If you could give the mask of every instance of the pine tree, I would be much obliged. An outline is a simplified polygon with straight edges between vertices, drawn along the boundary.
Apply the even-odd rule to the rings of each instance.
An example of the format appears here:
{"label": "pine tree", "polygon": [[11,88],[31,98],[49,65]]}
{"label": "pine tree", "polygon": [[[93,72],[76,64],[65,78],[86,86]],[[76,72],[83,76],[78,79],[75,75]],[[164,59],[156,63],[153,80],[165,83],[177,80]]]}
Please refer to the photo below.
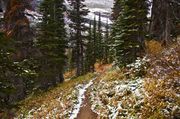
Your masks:
{"label": "pine tree", "polygon": [[57,82],[63,82],[63,69],[65,62],[65,57],[66,59],[65,53],[65,49],[67,44],[65,38],[65,32],[63,14],[63,0],[54,0],[50,1],[48,0],[44,0],[41,5],[40,10],[42,12],[43,16],[43,20],[41,24],[40,23],[40,28],[38,42],[37,44],[39,49],[40,49],[41,55],[39,58],[40,67],[39,71],[40,69],[39,75],[40,73],[40,78],[43,79],[43,85],[45,88],[48,84],[49,83],[53,83],[50,85],[56,85]]}
{"label": "pine tree", "polygon": [[8,2],[7,5],[5,13],[5,20],[4,18],[5,23],[5,27],[6,35],[11,38],[13,38],[16,42],[16,48],[18,54],[20,54],[16,56],[15,59],[21,61],[19,60],[24,60],[22,59],[30,57],[29,54],[31,54],[30,51],[31,53],[30,49],[32,49],[32,39],[33,33],[30,27],[30,24],[28,18],[26,17],[24,12],[27,7],[29,7],[28,4],[28,2],[23,0],[12,0]]}
{"label": "pine tree", "polygon": [[4,16],[4,28],[6,35],[8,38],[12,38],[11,43],[12,41],[14,46],[14,51],[12,54],[12,58],[13,62],[17,62],[17,64],[24,70],[20,73],[22,73],[22,76],[17,78],[16,75],[16,73],[12,73],[11,80],[12,82],[16,83],[17,93],[16,92],[17,97],[15,98],[20,99],[24,98],[27,92],[26,86],[29,85],[29,82],[32,82],[32,78],[29,77],[29,74],[27,74],[23,71],[25,71],[28,73],[32,73],[30,68],[32,67],[28,64],[32,64],[33,54],[36,54],[33,52],[33,33],[30,26],[30,23],[24,12],[26,8],[27,8],[30,6],[29,1],[21,0],[12,0],[5,2],[7,3],[6,10]]}
{"label": "pine tree", "polygon": [[15,84],[12,80],[12,76],[18,78],[16,79],[21,78],[26,75],[29,75],[26,69],[23,68],[20,64],[21,63],[15,62],[13,61],[12,56],[14,52],[14,42],[10,39],[5,36],[5,33],[0,32],[0,111],[2,111],[16,107],[15,106],[14,104],[16,100],[17,101],[15,97],[14,97],[12,102],[11,97],[11,95],[16,95],[17,91],[17,80]]}
{"label": "pine tree", "polygon": [[2,29],[3,21],[3,17],[2,19],[3,13],[4,12],[0,10],[0,30]]}
{"label": "pine tree", "polygon": [[71,19],[72,23],[71,25],[70,23],[70,27],[74,30],[74,34],[72,36],[75,41],[74,40],[75,46],[75,48],[76,52],[75,50],[76,68],[77,68],[76,72],[76,76],[82,75],[84,72],[84,43],[86,39],[85,37],[86,37],[83,32],[85,32],[87,29],[85,25],[85,20],[84,15],[85,17],[88,13],[88,9],[84,8],[87,7],[83,4],[84,0],[69,0],[71,5],[73,9],[69,11],[70,13],[69,18]]}
{"label": "pine tree", "polygon": [[92,34],[93,38],[93,48],[94,50],[93,49],[94,58],[94,62],[96,62],[98,53],[97,52],[98,47],[97,44],[97,26],[96,17],[94,17],[93,26],[93,31],[92,32],[93,36]]}
{"label": "pine tree", "polygon": [[117,20],[118,17],[120,12],[121,12],[121,7],[120,0],[114,0],[114,4],[112,10],[112,18],[113,20]]}
{"label": "pine tree", "polygon": [[97,46],[97,59],[101,62],[103,59],[103,42],[102,29],[101,18],[101,14],[99,13],[98,27],[97,30],[97,38],[96,42]]}
{"label": "pine tree", "polygon": [[[10,69],[8,68],[12,68],[12,63],[9,58],[8,55],[9,54],[7,48],[8,48],[7,45],[7,41],[6,41],[4,36],[3,33],[0,33],[0,94],[1,92],[0,99],[0,107],[1,107],[6,108],[4,107],[9,105],[8,98],[7,100],[8,96],[9,95],[10,95],[14,89],[13,90],[13,86],[8,78],[8,74],[7,74]],[[1,111],[1,108],[0,109]]]}
{"label": "pine tree", "polygon": [[173,39],[172,36],[176,34],[177,35],[179,29],[176,30],[176,27],[179,22],[180,24],[180,17],[179,13],[180,5],[179,5],[180,3],[176,0],[153,0],[152,9],[151,21],[150,26],[150,30],[151,38],[157,40],[161,42],[165,45],[168,45],[172,40]]}
{"label": "pine tree", "polygon": [[88,39],[87,37],[88,40],[86,48],[85,57],[86,55],[85,60],[85,71],[88,72],[93,72],[94,70],[94,63],[95,65],[94,58],[94,43],[92,35],[92,23],[90,22],[88,34]]}
{"label": "pine tree", "polygon": [[133,62],[142,50],[143,49],[144,41],[146,34],[144,28],[145,27],[147,23],[148,5],[146,0],[121,0],[122,12],[119,14],[121,14],[118,18],[116,22],[114,23],[113,28],[112,35],[114,43],[114,47],[116,52],[116,61],[117,61],[119,65],[125,65],[125,64]]}
{"label": "pine tree", "polygon": [[103,48],[103,59],[105,64],[108,63],[109,51],[109,28],[108,19],[106,24],[105,31],[104,39]]}

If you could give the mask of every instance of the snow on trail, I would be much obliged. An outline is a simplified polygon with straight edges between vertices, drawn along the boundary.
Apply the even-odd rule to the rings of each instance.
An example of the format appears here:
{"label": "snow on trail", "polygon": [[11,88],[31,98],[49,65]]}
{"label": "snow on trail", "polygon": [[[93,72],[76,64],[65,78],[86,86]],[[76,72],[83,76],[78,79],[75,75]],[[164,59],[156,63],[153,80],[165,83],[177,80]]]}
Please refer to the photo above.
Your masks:
{"label": "snow on trail", "polygon": [[85,92],[86,92],[88,87],[90,87],[93,83],[93,81],[97,78],[92,79],[88,84],[87,84],[82,87],[80,86],[79,90],[79,94],[77,99],[78,101],[78,103],[74,106],[73,110],[69,119],[75,119],[77,116],[80,110],[81,106],[83,102],[83,100],[85,97]]}

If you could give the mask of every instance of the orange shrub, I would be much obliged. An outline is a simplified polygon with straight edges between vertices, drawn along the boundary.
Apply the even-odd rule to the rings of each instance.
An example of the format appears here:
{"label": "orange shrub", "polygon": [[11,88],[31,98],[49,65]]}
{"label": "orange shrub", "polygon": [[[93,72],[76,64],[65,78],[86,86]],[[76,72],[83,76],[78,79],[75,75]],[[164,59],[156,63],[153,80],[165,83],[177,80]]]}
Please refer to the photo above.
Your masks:
{"label": "orange shrub", "polygon": [[75,69],[73,69],[64,73],[64,78],[67,79],[71,78],[75,76]]}
{"label": "orange shrub", "polygon": [[106,70],[111,68],[112,66],[112,64],[107,64],[95,63],[94,67],[95,65],[95,71],[99,73],[102,73],[106,71]]}
{"label": "orange shrub", "polygon": [[151,40],[149,41],[145,41],[146,48],[146,52],[149,54],[156,55],[162,52],[163,48],[164,49],[161,43],[155,40]]}

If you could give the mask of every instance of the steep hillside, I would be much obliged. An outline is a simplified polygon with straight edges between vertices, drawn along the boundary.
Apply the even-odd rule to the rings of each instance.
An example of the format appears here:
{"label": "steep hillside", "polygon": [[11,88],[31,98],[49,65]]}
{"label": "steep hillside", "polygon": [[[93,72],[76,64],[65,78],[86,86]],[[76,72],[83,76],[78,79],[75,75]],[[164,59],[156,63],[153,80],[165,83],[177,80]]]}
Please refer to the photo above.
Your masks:
{"label": "steep hillside", "polygon": [[[180,51],[178,44],[169,48],[163,50],[162,52],[155,56],[149,55],[141,59],[142,58],[137,59],[135,63],[130,64],[125,68],[119,68],[115,66],[111,67],[110,65],[105,68],[97,66],[97,75],[89,74],[85,76],[70,80],[67,82],[54,89],[52,89],[48,92],[39,97],[35,97],[26,99],[22,104],[24,104],[18,114],[18,117],[22,117],[31,119],[38,118],[67,118],[73,119],[77,117],[79,119],[86,119],[85,116],[90,117],[93,119],[99,118],[120,119],[156,119],[160,118],[165,119],[176,119],[180,117],[179,87],[180,83],[179,65]],[[97,77],[93,79],[94,76]]]}
{"label": "steep hillside", "polygon": [[100,117],[114,119],[148,119],[176,119],[180,117],[180,101],[179,103],[180,98],[179,94],[180,90],[179,88],[180,84],[180,78],[179,68],[180,60],[179,62],[180,56],[180,50],[177,44],[169,48],[164,49],[161,53],[154,56],[150,55],[142,59],[138,59],[135,63],[129,65],[124,69],[119,69],[115,68],[108,72],[103,75],[98,82],[91,86],[91,90],[89,91],[91,99],[92,105],[92,110],[97,113]]}
{"label": "steep hillside", "polygon": [[72,113],[72,112],[75,108],[73,107],[80,102],[78,102],[79,90],[81,90],[82,91],[84,86],[92,80],[95,76],[94,74],[87,74],[87,75],[76,78],[59,85],[55,88],[49,89],[49,91],[45,92],[37,92],[37,94],[34,94],[26,99],[19,104],[23,105],[21,106],[19,111],[17,112],[16,119],[22,118],[26,118],[30,119],[39,118],[69,118]]}
{"label": "steep hillside", "polygon": [[180,0],[81,0],[0,0],[0,119],[180,119],[180,38]]}

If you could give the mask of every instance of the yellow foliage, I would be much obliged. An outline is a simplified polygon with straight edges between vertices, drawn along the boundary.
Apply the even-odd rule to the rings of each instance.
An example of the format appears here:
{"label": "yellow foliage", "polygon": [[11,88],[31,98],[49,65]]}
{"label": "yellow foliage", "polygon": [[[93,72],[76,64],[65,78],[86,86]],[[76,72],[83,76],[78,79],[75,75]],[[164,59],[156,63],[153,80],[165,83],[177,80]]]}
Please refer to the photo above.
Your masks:
{"label": "yellow foliage", "polygon": [[164,48],[163,47],[161,43],[155,40],[151,40],[149,41],[145,41],[146,48],[146,52],[149,54],[155,55],[161,53]]}
{"label": "yellow foliage", "polygon": [[[166,89],[164,83],[164,81],[159,81],[156,79],[146,79],[144,86],[146,91],[147,91],[147,95],[144,98],[144,106],[142,110],[142,119],[156,119],[156,118],[160,119],[164,119],[166,118],[162,112],[160,111],[165,108],[166,108],[167,104],[168,103],[163,100],[163,99],[168,98],[173,98],[174,100],[173,89]],[[150,80],[152,81],[149,81]]]}
{"label": "yellow foliage", "polygon": [[95,63],[94,68],[95,66],[95,71],[99,73],[104,73],[106,70],[111,68],[112,66],[112,64],[107,64]]}
{"label": "yellow foliage", "polygon": [[144,90],[145,88],[146,93],[144,101],[144,106],[142,110],[142,119],[165,119],[178,114],[178,112],[171,110],[169,115],[165,115],[163,111],[165,109],[173,105],[174,106],[179,106],[180,104],[180,99],[177,94],[179,93],[179,86],[178,88],[180,74],[178,68],[179,67],[178,62],[179,64],[180,48],[176,45],[172,45],[171,47],[165,50],[157,57],[152,57],[153,60],[150,61],[151,65],[148,70],[147,73],[144,85]]}
{"label": "yellow foliage", "polygon": [[103,80],[110,80],[108,81],[117,80],[121,80],[125,79],[125,77],[124,73],[120,70],[113,70],[111,71],[110,71],[104,74],[102,77]]}
{"label": "yellow foliage", "polygon": [[64,73],[64,78],[67,79],[71,78],[75,76],[75,69],[73,69]]}
{"label": "yellow foliage", "polygon": [[90,80],[94,77],[94,74],[90,73],[68,81],[58,85],[56,88],[49,89],[49,91],[45,92],[38,92],[38,93],[31,96],[30,96],[19,104],[23,105],[20,108],[20,110],[18,110],[17,115],[22,114],[26,114],[29,110],[37,108],[43,106],[41,105],[45,105],[46,109],[47,110],[42,110],[37,113],[33,113],[34,118],[38,118],[36,119],[43,117],[49,113],[49,110],[53,110],[55,107],[53,106],[55,106],[60,109],[58,110],[61,111],[63,110],[63,108],[59,103],[57,100],[59,97],[61,102],[62,100],[62,103],[68,106],[72,103],[69,103],[68,100],[68,95],[71,94],[77,84],[81,84]]}

